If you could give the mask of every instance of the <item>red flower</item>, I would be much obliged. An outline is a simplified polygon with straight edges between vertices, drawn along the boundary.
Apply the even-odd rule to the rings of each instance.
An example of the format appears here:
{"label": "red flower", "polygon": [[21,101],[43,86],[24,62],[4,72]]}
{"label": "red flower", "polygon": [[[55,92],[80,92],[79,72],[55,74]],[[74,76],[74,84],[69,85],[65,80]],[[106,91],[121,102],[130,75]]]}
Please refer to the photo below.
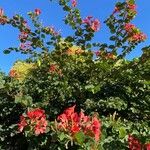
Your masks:
{"label": "red flower", "polygon": [[134,29],[136,28],[135,25],[134,25],[130,23],[126,23],[124,27],[124,28],[126,31],[131,33],[133,30]]}
{"label": "red flower", "polygon": [[81,111],[79,115],[80,121],[81,124],[86,123],[91,119],[87,116]]}
{"label": "red flower", "polygon": [[39,9],[35,9],[35,11],[34,11],[37,16],[41,14],[41,10]]}
{"label": "red flower", "polygon": [[62,129],[66,130],[68,126],[68,120],[66,114],[62,114],[58,116],[57,119],[58,120],[60,121],[58,128],[62,128]]}
{"label": "red flower", "polygon": [[17,73],[16,70],[10,70],[9,75],[9,76],[13,78],[16,77],[17,77]]}
{"label": "red flower", "polygon": [[24,116],[20,116],[20,123],[18,125],[19,130],[21,133],[26,125],[27,127],[27,123]]}
{"label": "red flower", "polygon": [[130,10],[134,10],[135,11],[137,7],[136,4],[129,4],[128,2],[128,7]]}
{"label": "red flower", "polygon": [[90,28],[95,32],[98,31],[100,27],[100,23],[98,19],[91,19],[94,17],[91,16],[90,16],[86,17],[86,18],[82,20],[82,23],[87,25],[91,27]]}
{"label": "red flower", "polygon": [[29,42],[25,42],[27,43],[21,43],[20,45],[20,49],[24,51],[26,51],[30,49],[31,49],[31,43]]}
{"label": "red flower", "polygon": [[100,23],[98,19],[94,19],[96,20],[93,20],[91,25],[91,29],[95,31],[95,32],[99,30],[100,28]]}
{"label": "red flower", "polygon": [[150,150],[150,143],[146,144],[145,145],[146,150]]}
{"label": "red flower", "polygon": [[51,64],[49,70],[49,72],[56,72],[56,71],[58,67],[59,66],[55,64]]}
{"label": "red flower", "polygon": [[72,0],[71,4],[72,2],[72,7],[76,7],[77,3],[77,0]]}
{"label": "red flower", "polygon": [[27,116],[31,119],[45,118],[46,118],[45,113],[45,111],[41,109],[37,108],[37,109],[27,112]]}
{"label": "red flower", "polygon": [[4,11],[1,7],[0,9],[0,17],[1,17],[4,15]]}
{"label": "red flower", "polygon": [[80,131],[80,128],[78,124],[73,124],[71,127],[71,132],[74,134]]}
{"label": "red flower", "polygon": [[96,118],[98,117],[94,117],[92,121],[92,125],[90,126],[93,128],[91,128],[95,136],[95,140],[98,141],[100,137],[100,133],[101,125],[100,121]]}
{"label": "red flower", "polygon": [[96,51],[95,53],[97,57],[101,55],[101,52],[100,51]]}
{"label": "red flower", "polygon": [[36,135],[38,135],[46,132],[46,128],[48,124],[45,118],[43,116],[41,119],[36,121],[36,123],[34,131]]}
{"label": "red flower", "polygon": [[74,106],[70,107],[63,112],[66,114],[67,118],[70,118],[73,113],[74,113],[74,110],[76,106],[75,104]]}
{"label": "red flower", "polygon": [[132,150],[141,150],[142,148],[142,146],[138,139],[137,139],[131,135],[128,136],[128,141],[129,149]]}
{"label": "red flower", "polygon": [[94,17],[91,16],[87,16],[86,18],[82,20],[82,23],[85,24],[90,25],[91,19]]}
{"label": "red flower", "polygon": [[81,111],[79,115],[76,111],[75,113],[75,105],[72,107],[70,107],[64,111],[64,113],[58,116],[57,120],[59,121],[58,124],[57,128],[66,132],[70,133],[72,135],[80,131],[84,133],[85,135],[90,136],[95,138],[95,141],[98,141],[100,137],[101,129],[101,125],[100,121],[96,118],[96,116],[93,118],[91,118],[87,116]]}

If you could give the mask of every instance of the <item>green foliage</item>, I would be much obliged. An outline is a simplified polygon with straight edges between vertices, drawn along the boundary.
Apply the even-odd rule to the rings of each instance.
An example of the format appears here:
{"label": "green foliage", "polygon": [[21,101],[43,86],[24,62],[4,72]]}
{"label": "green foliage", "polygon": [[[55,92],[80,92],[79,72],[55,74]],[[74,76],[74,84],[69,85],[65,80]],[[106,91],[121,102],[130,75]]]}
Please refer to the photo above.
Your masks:
{"label": "green foliage", "polygon": [[[33,150],[37,149],[50,150],[63,150],[67,149],[82,150],[88,150],[92,142],[84,143],[85,136],[81,131],[74,135],[75,142],[64,132],[53,132],[54,129],[38,136],[30,134],[30,129],[26,134],[18,132],[18,123],[21,115],[30,108],[43,108],[50,121],[55,120],[58,115],[62,113],[64,109],[76,103],[77,112],[84,108],[86,114],[99,114],[102,121],[101,141],[91,150],[128,150],[128,144],[127,142],[129,134],[134,135],[139,138],[142,144],[149,143],[150,141],[150,78],[149,74],[150,70],[150,46],[144,47],[142,56],[129,61],[125,59],[125,56],[134,49],[136,45],[143,41],[129,41],[127,34],[124,28],[125,24],[130,22],[135,16],[135,12],[127,8],[129,4],[135,4],[135,0],[130,0],[123,3],[119,2],[115,5],[119,10],[117,14],[112,14],[105,22],[109,28],[111,33],[110,39],[111,45],[104,43],[92,43],[91,41],[94,36],[94,30],[90,29],[88,25],[83,25],[80,11],[75,7],[70,6],[69,0],[59,0],[59,4],[67,14],[64,20],[65,24],[69,25],[73,29],[74,33],[64,38],[53,28],[43,26],[39,20],[39,16],[33,12],[29,12],[28,14],[33,24],[33,28],[29,29],[25,24],[25,20],[21,15],[16,15],[11,18],[4,16],[8,22],[0,24],[9,24],[18,29],[21,33],[24,32],[29,36],[19,39],[22,44],[30,43],[26,49],[20,48],[9,48],[4,51],[5,55],[13,51],[20,52],[24,54],[30,54],[28,59],[24,61],[16,61],[8,76],[0,72],[0,149],[25,149]],[[93,52],[94,47],[98,49],[99,54],[96,57]],[[21,146],[26,144],[26,148]]]}

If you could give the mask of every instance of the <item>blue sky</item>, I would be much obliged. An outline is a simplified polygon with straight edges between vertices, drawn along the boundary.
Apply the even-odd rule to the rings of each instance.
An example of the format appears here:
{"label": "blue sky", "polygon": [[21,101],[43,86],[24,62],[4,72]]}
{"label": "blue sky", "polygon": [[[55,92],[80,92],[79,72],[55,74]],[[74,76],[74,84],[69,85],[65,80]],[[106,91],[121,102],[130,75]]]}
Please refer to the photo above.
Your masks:
{"label": "blue sky", "polygon": [[[64,14],[62,10],[55,0],[52,0],[55,2],[49,2],[49,0],[0,0],[0,8],[4,8],[5,14],[11,17],[17,13],[22,14],[22,16],[27,17],[26,13],[35,9],[35,8],[39,8],[42,10],[41,19],[45,26],[46,25],[54,25],[58,30],[61,29],[61,33],[65,36],[69,33],[71,33],[70,27],[69,29],[68,26],[64,25],[62,20],[64,16]],[[108,37],[109,31],[103,23],[103,22],[109,15],[113,11],[115,3],[120,0],[78,0],[78,6],[81,11],[82,16],[85,17],[89,15],[91,15],[97,18],[101,21],[101,30],[95,34],[95,36],[94,40],[97,41],[106,42],[108,41]],[[10,69],[14,62],[18,59],[23,59],[26,57],[25,56],[15,52],[8,55],[4,55],[3,52],[4,49],[10,47],[16,47],[19,45],[18,36],[18,30],[13,28],[9,26],[0,26],[0,69],[5,72],[9,72]],[[138,27],[145,33],[147,34],[148,38],[146,42],[140,44],[127,58],[131,59],[135,57],[137,57],[141,55],[141,48],[146,45],[150,44],[150,0],[137,0],[138,9],[138,14],[136,18],[134,19],[133,23]]]}

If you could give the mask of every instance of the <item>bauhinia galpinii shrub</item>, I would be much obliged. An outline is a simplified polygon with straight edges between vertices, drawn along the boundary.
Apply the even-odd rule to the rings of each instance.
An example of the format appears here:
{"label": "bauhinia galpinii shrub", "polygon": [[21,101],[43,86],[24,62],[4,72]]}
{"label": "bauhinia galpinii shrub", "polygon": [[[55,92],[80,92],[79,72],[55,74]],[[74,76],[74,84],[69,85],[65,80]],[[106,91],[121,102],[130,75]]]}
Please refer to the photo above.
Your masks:
{"label": "bauhinia galpinii shrub", "polygon": [[131,0],[116,3],[114,9],[109,17],[104,22],[108,27],[110,31],[109,43],[93,42],[94,34],[101,29],[101,25],[100,21],[92,16],[86,16],[82,18],[78,6],[79,1],[75,0],[59,0],[58,3],[62,8],[66,15],[63,20],[65,24],[70,26],[73,29],[71,35],[63,37],[59,31],[52,26],[44,26],[40,20],[40,15],[43,11],[38,8],[28,13],[29,19],[32,23],[32,26],[25,18],[18,14],[15,15],[11,18],[5,14],[4,10],[0,7],[0,25],[9,25],[19,30],[18,38],[21,44],[17,47],[11,47],[4,50],[5,55],[13,51],[19,52],[28,56],[27,60],[17,60],[11,68],[9,74],[0,73],[0,145],[0,149],[5,150],[66,150],[64,149],[76,150],[150,150],[150,78],[149,74],[150,70],[150,46],[146,46],[142,48],[142,55],[132,60],[127,60],[126,57],[139,44],[147,39],[147,36],[137,27],[132,22],[137,13],[135,1]]}

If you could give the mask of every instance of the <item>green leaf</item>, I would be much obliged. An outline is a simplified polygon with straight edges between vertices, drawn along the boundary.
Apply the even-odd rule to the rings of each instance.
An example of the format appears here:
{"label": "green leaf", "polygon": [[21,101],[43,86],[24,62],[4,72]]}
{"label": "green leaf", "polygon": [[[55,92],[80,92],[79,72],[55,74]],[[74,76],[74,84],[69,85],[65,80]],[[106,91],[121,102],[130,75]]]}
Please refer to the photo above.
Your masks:
{"label": "green leaf", "polygon": [[119,130],[119,138],[121,138],[121,139],[125,137],[127,134],[126,129],[123,127],[122,126]]}
{"label": "green leaf", "polygon": [[63,141],[66,137],[66,136],[63,131],[59,136],[60,141]]}
{"label": "green leaf", "polygon": [[79,132],[74,135],[74,136],[77,142],[78,143],[82,145],[83,144],[85,140],[85,136],[83,132]]}
{"label": "green leaf", "polygon": [[5,53],[3,54],[9,54],[11,51],[7,49],[7,50],[2,51]]}
{"label": "green leaf", "polygon": [[32,97],[25,95],[19,96],[21,95],[16,95],[15,98],[15,103],[20,103],[26,106],[30,106],[32,103]]}

